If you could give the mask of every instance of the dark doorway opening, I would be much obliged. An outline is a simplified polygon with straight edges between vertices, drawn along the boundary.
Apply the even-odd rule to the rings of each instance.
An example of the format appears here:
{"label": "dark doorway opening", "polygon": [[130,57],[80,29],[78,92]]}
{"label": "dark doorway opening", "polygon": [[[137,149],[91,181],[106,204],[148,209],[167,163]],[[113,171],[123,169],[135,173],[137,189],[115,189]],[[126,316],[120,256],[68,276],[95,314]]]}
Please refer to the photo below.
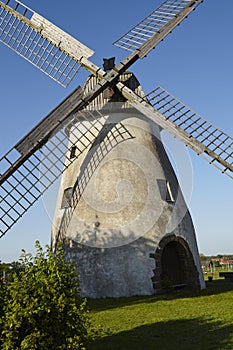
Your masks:
{"label": "dark doorway opening", "polygon": [[200,289],[199,274],[194,261],[192,253],[187,243],[183,238],[172,235],[166,237],[162,239],[154,255],[156,266],[154,271],[155,273],[152,279],[154,287],[156,293],[163,291],[163,285],[164,281],[169,281],[173,287],[180,286],[185,286]]}
{"label": "dark doorway opening", "polygon": [[161,278],[162,280],[167,279],[171,281],[173,285],[184,284],[187,280],[186,272],[184,266],[185,268],[185,263],[184,259],[186,258],[185,255],[184,249],[179,243],[174,241],[167,244],[164,248],[162,253],[161,262]]}

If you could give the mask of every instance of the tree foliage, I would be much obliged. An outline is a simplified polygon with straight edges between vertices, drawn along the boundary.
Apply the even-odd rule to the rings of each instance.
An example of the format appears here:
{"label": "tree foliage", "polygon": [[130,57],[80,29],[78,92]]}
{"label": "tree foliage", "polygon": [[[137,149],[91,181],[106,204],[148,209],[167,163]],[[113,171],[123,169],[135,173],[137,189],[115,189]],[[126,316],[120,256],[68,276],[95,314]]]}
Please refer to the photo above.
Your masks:
{"label": "tree foliage", "polygon": [[68,350],[85,349],[85,344],[88,337],[88,315],[86,309],[86,302],[79,296],[79,284],[78,275],[75,269],[72,265],[65,262],[63,250],[61,246],[59,246],[55,256],[47,245],[45,252],[37,241],[36,243],[36,253],[35,257],[23,251],[20,259],[22,268],[20,272],[13,274],[13,281],[6,283],[5,289],[4,306],[4,313],[1,324],[2,330],[2,350],[32,350],[36,349],[45,350]]}

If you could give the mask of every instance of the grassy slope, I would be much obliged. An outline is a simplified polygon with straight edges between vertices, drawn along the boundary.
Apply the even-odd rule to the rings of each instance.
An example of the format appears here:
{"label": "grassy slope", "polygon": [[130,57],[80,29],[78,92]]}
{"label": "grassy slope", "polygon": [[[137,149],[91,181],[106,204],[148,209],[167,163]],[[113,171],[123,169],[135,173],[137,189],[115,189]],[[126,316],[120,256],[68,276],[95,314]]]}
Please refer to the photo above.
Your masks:
{"label": "grassy slope", "polygon": [[200,350],[205,349],[216,350],[233,349],[233,283],[227,282],[223,280],[215,280],[212,282],[207,282],[207,289],[199,292],[195,292],[187,291],[159,296],[126,298],[115,299],[95,300],[88,301],[91,311],[91,318],[94,324],[100,324],[103,329],[103,336],[90,346],[88,350],[135,350],[139,349],[148,350],[152,349],[167,350]]}

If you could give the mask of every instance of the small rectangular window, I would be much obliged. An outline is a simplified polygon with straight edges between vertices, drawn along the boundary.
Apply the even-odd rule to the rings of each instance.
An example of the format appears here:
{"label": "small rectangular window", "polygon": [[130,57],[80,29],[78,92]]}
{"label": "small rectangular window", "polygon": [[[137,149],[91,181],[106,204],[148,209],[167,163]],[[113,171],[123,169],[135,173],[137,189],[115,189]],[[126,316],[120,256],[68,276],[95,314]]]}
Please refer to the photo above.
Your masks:
{"label": "small rectangular window", "polygon": [[160,193],[162,200],[167,201],[169,203],[174,203],[174,197],[172,191],[170,182],[166,180],[160,179],[158,179],[157,182]]}
{"label": "small rectangular window", "polygon": [[77,147],[76,146],[72,146],[70,150],[70,159],[71,159],[75,158],[76,154],[76,151]]}
{"label": "small rectangular window", "polygon": [[61,209],[64,209],[70,207],[71,203],[72,193],[73,188],[71,187],[67,188],[64,191],[61,205]]}

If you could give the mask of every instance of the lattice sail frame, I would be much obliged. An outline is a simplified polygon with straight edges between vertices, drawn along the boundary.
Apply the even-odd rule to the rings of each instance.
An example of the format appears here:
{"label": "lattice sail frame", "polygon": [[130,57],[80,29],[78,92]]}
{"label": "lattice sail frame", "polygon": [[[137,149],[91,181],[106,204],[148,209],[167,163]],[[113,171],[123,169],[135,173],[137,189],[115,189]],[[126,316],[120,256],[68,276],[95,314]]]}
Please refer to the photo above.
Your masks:
{"label": "lattice sail frame", "polygon": [[157,38],[161,41],[161,36],[165,37],[168,34],[184,19],[184,12],[186,16],[198,6],[203,0],[197,0],[193,1],[187,0],[166,0],[157,8],[145,18],[141,21],[125,34],[112,44],[118,47],[125,49],[127,51],[133,52],[138,49],[139,55],[142,59],[157,43]]}
{"label": "lattice sail frame", "polygon": [[[84,151],[92,146],[94,141],[101,130],[109,125],[107,121],[107,116],[99,111],[94,111],[86,110],[85,112],[79,111],[71,116],[63,123],[59,123],[47,142],[27,158],[0,186],[0,215],[1,219],[0,224],[0,238],[16,223],[27,210],[31,207],[74,161],[80,157]],[[108,144],[101,151],[103,155],[111,149],[114,143],[116,144],[132,137],[122,123],[118,125],[114,125],[112,129],[108,131]],[[6,171],[6,167],[10,168],[11,164],[21,157],[17,145],[0,160],[0,171]],[[85,186],[83,180],[78,183],[79,189],[79,195],[84,190]],[[97,162],[97,158],[93,157],[91,165],[93,167]],[[85,178],[90,175],[89,166],[85,174]],[[73,201],[74,206],[77,200],[77,194]]]}
{"label": "lattice sail frame", "polygon": [[190,139],[194,139],[204,146],[204,152],[200,154],[207,159],[209,162],[218,168],[224,173],[233,179],[232,171],[233,173],[233,138],[222,131],[192,110],[186,105],[169,93],[166,90],[159,86],[154,90],[147,94],[146,97],[156,110],[160,112],[166,119],[171,121],[180,129],[187,133]]}
{"label": "lattice sail frame", "polygon": [[78,71],[80,67],[78,59],[83,56],[87,58],[93,55],[93,51],[71,36],[17,0],[6,0],[4,4],[1,0],[0,3],[0,41],[38,68],[47,75],[64,87],[68,86]]}

